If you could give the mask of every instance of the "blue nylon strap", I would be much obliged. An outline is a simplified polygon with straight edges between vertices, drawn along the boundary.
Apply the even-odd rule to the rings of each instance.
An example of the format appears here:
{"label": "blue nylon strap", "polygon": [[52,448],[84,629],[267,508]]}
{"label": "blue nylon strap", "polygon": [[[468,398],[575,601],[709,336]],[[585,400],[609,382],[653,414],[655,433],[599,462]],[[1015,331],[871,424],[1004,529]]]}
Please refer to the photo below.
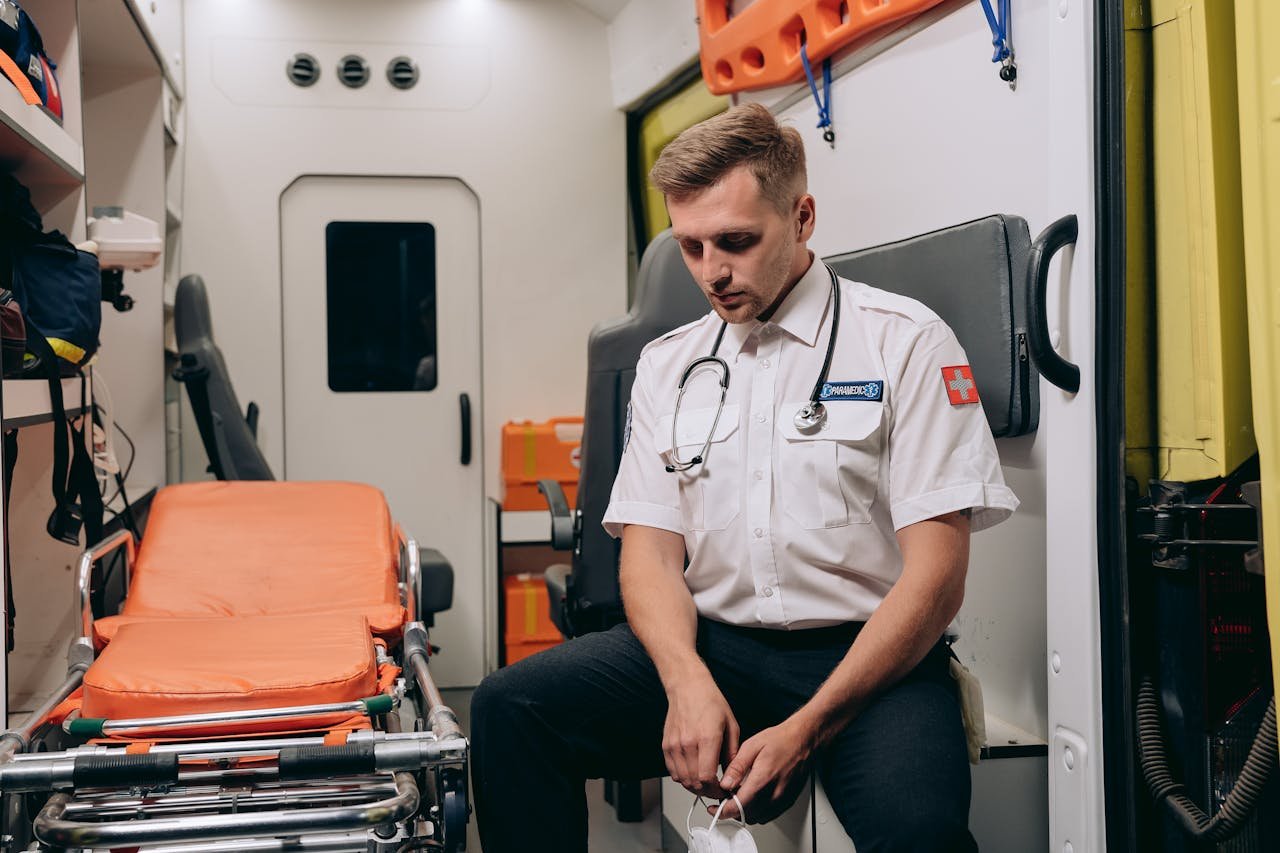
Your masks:
{"label": "blue nylon strap", "polygon": [[981,4],[992,34],[992,43],[995,50],[991,62],[1002,62],[1011,55],[1009,41],[1010,0],[999,0],[999,13],[992,7],[991,0],[980,0]]}
{"label": "blue nylon strap", "polygon": [[807,46],[803,43],[800,48],[800,56],[808,84],[817,106],[818,114],[817,128],[826,130],[824,137],[829,143],[833,143],[834,133],[832,126],[830,97],[831,83],[831,58],[824,59],[822,70],[823,76],[823,90],[821,96],[807,53]]}

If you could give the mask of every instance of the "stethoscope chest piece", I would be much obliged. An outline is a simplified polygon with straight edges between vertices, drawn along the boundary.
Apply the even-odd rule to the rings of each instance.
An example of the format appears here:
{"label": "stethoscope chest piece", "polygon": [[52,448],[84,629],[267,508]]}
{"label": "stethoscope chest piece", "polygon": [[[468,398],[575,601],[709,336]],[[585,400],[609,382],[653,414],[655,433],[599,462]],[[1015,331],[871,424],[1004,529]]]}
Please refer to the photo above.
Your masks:
{"label": "stethoscope chest piece", "polygon": [[810,400],[794,415],[793,422],[797,430],[802,433],[809,434],[819,431],[825,423],[827,416],[826,408],[822,403],[815,400]]}

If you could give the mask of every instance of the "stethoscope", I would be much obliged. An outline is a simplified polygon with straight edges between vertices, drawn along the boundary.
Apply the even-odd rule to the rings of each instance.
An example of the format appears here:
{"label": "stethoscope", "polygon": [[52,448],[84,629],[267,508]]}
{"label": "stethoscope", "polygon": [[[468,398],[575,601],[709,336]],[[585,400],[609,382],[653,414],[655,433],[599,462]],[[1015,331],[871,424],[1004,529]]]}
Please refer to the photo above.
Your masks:
{"label": "stethoscope", "polygon": [[[710,354],[693,360],[686,366],[679,381],[677,401],[672,418],[672,463],[665,466],[667,473],[683,472],[703,463],[707,455],[724,407],[729,383],[729,367],[725,360],[716,356],[728,323],[723,320]],[[700,452],[687,461],[679,459],[677,427],[680,408],[688,380],[694,371],[704,365],[709,365],[719,372],[720,397],[710,430]],[[828,376],[839,328],[840,306],[838,279],[834,270],[827,266],[831,282],[832,326],[822,367],[809,399],[795,414],[793,422],[798,431],[807,435],[819,431],[826,420],[828,414],[820,398]]]}

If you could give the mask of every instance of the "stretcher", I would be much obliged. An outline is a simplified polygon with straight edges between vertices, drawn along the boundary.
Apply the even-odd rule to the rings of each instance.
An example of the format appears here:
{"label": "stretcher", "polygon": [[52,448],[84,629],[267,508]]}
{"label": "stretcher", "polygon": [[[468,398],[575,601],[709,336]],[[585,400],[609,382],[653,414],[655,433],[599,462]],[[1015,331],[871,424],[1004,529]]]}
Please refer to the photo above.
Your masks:
{"label": "stretcher", "polygon": [[[0,734],[0,791],[8,850],[143,851],[340,851],[465,850],[468,742],[430,677],[429,608],[444,609],[424,595],[423,560],[450,571],[439,555],[420,547],[393,522],[380,491],[350,483],[222,482],[174,485],[157,493],[142,543],[123,530],[84,552],[75,575],[79,635],[70,648],[66,681],[23,726]],[[94,614],[101,560],[121,554],[127,595],[118,614]]]}

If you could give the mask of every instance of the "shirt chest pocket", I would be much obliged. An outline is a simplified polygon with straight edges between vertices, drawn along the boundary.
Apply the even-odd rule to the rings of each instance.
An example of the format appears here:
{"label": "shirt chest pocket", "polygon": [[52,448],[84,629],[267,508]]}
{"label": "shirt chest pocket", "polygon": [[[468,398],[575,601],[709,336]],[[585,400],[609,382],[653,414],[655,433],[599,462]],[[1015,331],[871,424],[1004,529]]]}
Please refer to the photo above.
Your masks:
{"label": "shirt chest pocket", "polygon": [[739,405],[727,404],[717,417],[717,407],[680,409],[673,436],[673,415],[660,416],[656,425],[655,441],[664,465],[674,464],[677,458],[685,463],[699,455],[704,455],[704,462],[685,471],[676,471],[666,475],[678,478],[682,519],[687,528],[694,531],[723,530],[739,515],[741,499],[740,488],[740,451],[738,433]]}
{"label": "shirt chest pocket", "polygon": [[780,480],[780,496],[786,513],[805,529],[833,528],[870,522],[871,509],[878,491],[883,440],[883,404],[871,402],[838,401],[826,404],[827,418],[823,428],[811,434],[798,431],[790,417],[804,405],[804,401],[783,404],[779,419],[782,440],[778,448],[780,465],[775,474]]}

